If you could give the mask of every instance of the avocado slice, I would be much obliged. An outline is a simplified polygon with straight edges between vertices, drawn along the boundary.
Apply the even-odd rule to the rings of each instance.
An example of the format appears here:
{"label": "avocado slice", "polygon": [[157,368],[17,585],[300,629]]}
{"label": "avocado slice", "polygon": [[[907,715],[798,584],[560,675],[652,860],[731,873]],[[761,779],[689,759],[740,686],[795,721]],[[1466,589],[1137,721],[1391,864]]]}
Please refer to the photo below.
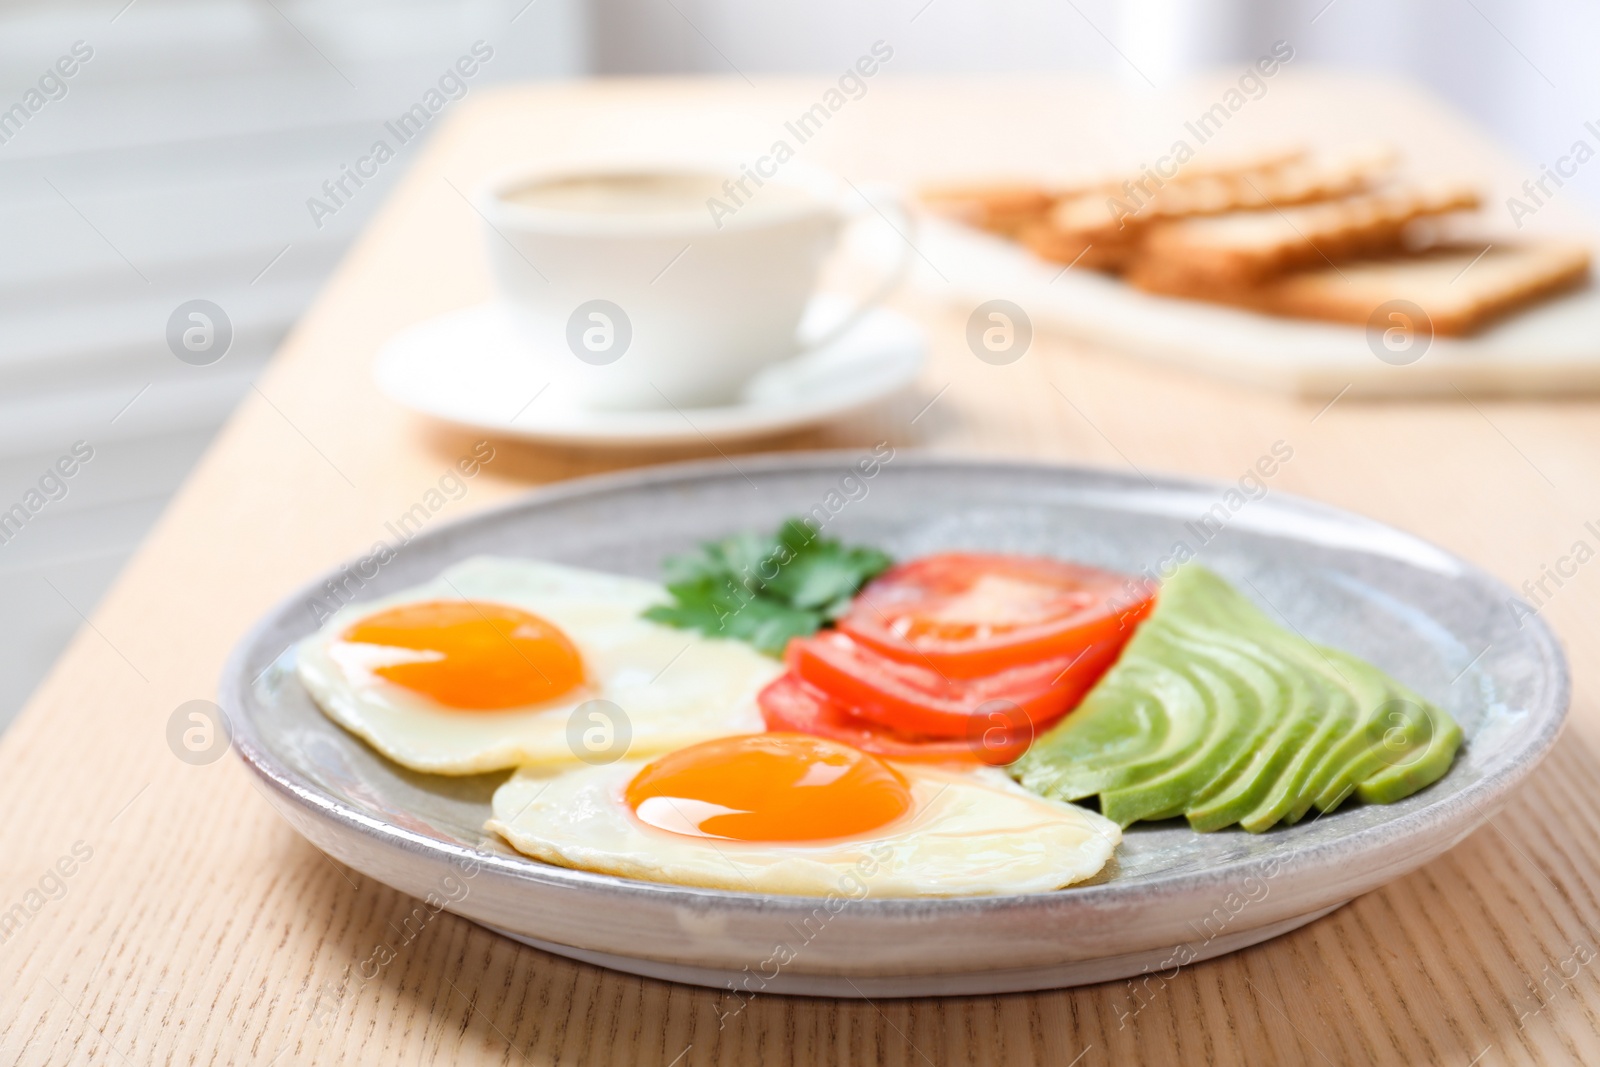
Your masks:
{"label": "avocado slice", "polygon": [[1079,726],[1063,746],[1063,759],[1037,763],[1024,783],[1035,792],[1074,801],[1158,773],[1186,758],[1201,742],[1210,714],[1204,707],[1205,696],[1190,676],[1166,666],[1164,660],[1179,656],[1158,633],[1143,641],[1148,650],[1113,679],[1108,674],[1072,713]]}
{"label": "avocado slice", "polygon": [[[1181,583],[1161,595],[1185,610],[1168,612],[1170,624],[1152,627],[1147,622],[1136,631],[1120,659],[1070,715],[1076,728],[1068,735],[1057,734],[1058,757],[1012,765],[1014,773],[1030,790],[1069,801],[1145,783],[1183,764],[1207,745],[1213,723],[1213,695],[1205,683],[1183,665],[1206,660],[1185,645],[1194,641],[1188,627],[1179,624],[1190,618],[1202,619],[1229,608],[1198,587],[1191,591]],[[1227,629],[1210,628],[1207,632],[1226,641]]]}
{"label": "avocado slice", "polygon": [[1260,709],[1251,698],[1247,686],[1237,678],[1198,663],[1189,670],[1202,693],[1206,729],[1204,741],[1180,763],[1116,789],[1104,791],[1100,794],[1101,813],[1124,827],[1138,820],[1169,818],[1182,813],[1197,792],[1204,788],[1216,775],[1218,766],[1229,762],[1247,738]]}
{"label": "avocado slice", "polygon": [[1345,734],[1357,718],[1357,708],[1348,691],[1324,678],[1314,667],[1304,673],[1314,695],[1308,711],[1316,717],[1316,729],[1298,747],[1282,775],[1262,797],[1257,807],[1239,818],[1240,825],[1250,832],[1263,832],[1287,818],[1291,810],[1306,792],[1307,782],[1325,755]]}
{"label": "avocado slice", "polygon": [[1181,765],[1156,778],[1101,795],[1102,813],[1123,826],[1140,819],[1168,818],[1184,814],[1205,798],[1224,788],[1246,766],[1265,733],[1272,729],[1272,708],[1283,700],[1281,683],[1260,663],[1231,642],[1189,642],[1186,646],[1202,656],[1191,669],[1202,680],[1211,695],[1208,705],[1215,717],[1211,741]]}
{"label": "avocado slice", "polygon": [[1304,748],[1319,725],[1327,700],[1326,695],[1317,689],[1312,676],[1295,672],[1287,672],[1279,676],[1287,702],[1281,715],[1266,715],[1265,720],[1276,728],[1249,752],[1249,760],[1238,772],[1197,798],[1186,813],[1190,826],[1201,833],[1215,830],[1240,822],[1261,806],[1263,800],[1288,773],[1295,756]]}
{"label": "avocado slice", "polygon": [[1299,821],[1314,804],[1323,812],[1335,809],[1355,788],[1349,777],[1372,747],[1371,719],[1389,698],[1397,683],[1376,668],[1349,654],[1330,649],[1321,649],[1329,679],[1348,697],[1349,715],[1343,723],[1343,732],[1322,755],[1285,816],[1285,821],[1291,824]]}
{"label": "avocado slice", "polygon": [[1073,713],[1037,740],[1010,771],[1025,787],[1069,802],[1098,794],[1102,813],[1122,825],[1183,815],[1198,832],[1238,825],[1253,833],[1300,820],[1311,808],[1331,812],[1352,795],[1367,803],[1389,803],[1414,793],[1445,774],[1462,742],[1461,730],[1449,715],[1360,658],[1317,645],[1279,626],[1216,574],[1191,562],[1165,582],[1155,606],[1113,666]]}
{"label": "avocado slice", "polygon": [[1338,768],[1313,802],[1324,814],[1337,808],[1349,796],[1362,790],[1368,781],[1376,778],[1380,784],[1366,790],[1369,795],[1394,795],[1396,800],[1416,790],[1401,787],[1424,777],[1429,784],[1447,770],[1460,743],[1459,725],[1415,694],[1391,681],[1356,734],[1356,749],[1347,762]]}
{"label": "avocado slice", "polygon": [[1364,780],[1356,789],[1359,799],[1367,803],[1388,804],[1408,796],[1442,777],[1453,761],[1463,740],[1461,729],[1455,721],[1447,717],[1443,721],[1432,723],[1426,744],[1415,750],[1402,761],[1391,764]]}

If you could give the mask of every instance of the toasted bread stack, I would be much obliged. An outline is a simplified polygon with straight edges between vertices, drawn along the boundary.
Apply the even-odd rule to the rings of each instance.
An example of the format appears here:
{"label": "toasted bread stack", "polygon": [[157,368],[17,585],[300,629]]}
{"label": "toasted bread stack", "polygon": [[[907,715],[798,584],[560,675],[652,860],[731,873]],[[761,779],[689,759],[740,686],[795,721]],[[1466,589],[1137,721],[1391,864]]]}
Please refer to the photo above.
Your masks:
{"label": "toasted bread stack", "polygon": [[1396,173],[1394,153],[1376,148],[1321,155],[1291,150],[1202,167],[1200,160],[1172,165],[1165,175],[1148,168],[1139,176],[1063,189],[1028,184],[974,185],[927,190],[921,199],[929,209],[1019,241],[1043,260],[1121,274],[1127,282],[1148,292],[1235,305],[1275,314],[1365,324],[1383,303],[1407,300],[1424,309],[1436,334],[1469,334],[1507,313],[1588,278],[1590,256],[1587,248],[1550,243],[1505,243],[1449,237],[1459,216],[1480,206],[1477,191],[1463,184],[1407,180]]}

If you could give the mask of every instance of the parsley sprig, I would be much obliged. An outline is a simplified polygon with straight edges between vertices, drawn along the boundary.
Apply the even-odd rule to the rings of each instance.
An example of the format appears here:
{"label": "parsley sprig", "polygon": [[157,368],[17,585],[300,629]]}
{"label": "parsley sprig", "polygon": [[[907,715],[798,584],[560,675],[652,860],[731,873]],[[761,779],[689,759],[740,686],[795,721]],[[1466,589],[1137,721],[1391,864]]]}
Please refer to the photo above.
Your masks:
{"label": "parsley sprig", "polygon": [[666,586],[674,602],[648,608],[644,617],[678,628],[696,630],[707,635],[741,640],[770,655],[778,656],[792,637],[809,635],[842,615],[861,586],[892,565],[890,557],[875,547],[848,547],[836,540],[824,539],[802,521],[790,518],[772,536],[744,533],[704,545],[695,553],[667,558],[664,564]]}

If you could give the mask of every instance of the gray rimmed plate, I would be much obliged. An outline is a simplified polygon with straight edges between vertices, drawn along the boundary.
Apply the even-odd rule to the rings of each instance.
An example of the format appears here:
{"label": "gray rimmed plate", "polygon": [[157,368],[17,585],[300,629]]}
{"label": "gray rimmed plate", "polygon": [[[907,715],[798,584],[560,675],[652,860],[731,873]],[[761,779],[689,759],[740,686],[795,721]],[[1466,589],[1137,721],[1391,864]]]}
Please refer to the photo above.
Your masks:
{"label": "gray rimmed plate", "polygon": [[[369,579],[351,568],[320,577],[266,615],[235,649],[220,684],[237,749],[278,811],[319,849],[372,877],[525,942],[569,957],[656,978],[755,992],[848,996],[989,994],[1110,980],[1215,956],[1295,928],[1433,859],[1479,826],[1549,751],[1564,721],[1570,691],[1564,657],[1542,620],[1514,610],[1511,590],[1472,565],[1411,535],[1346,512],[1275,492],[1253,500],[1237,486],[1051,465],[900,454],[862,474],[863,451],[747,457],[668,466],[570,481],[418,536]],[[1394,806],[1356,807],[1258,836],[1235,830],[1199,836],[1180,823],[1134,826],[1107,870],[1091,883],[1051,893],[939,900],[794,898],[653,884],[545,865],[520,856],[481,830],[501,774],[455,779],[415,773],[392,764],[322,716],[294,676],[292,644],[317,626],[313,604],[335,577],[366,600],[424,581],[455,561],[479,553],[534,557],[656,579],[663,557],[739,530],[772,528],[786,516],[813,514],[829,535],[880,545],[901,558],[949,547],[1052,554],[1130,573],[1153,573],[1192,552],[1309,638],[1365,656],[1452,712],[1469,739],[1446,778]]]}

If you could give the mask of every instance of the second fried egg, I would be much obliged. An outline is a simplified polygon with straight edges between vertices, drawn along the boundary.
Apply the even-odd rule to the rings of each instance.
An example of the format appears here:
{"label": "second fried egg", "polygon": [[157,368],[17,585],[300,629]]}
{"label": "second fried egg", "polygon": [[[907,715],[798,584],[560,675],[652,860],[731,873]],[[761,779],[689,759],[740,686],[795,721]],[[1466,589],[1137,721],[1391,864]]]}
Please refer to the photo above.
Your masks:
{"label": "second fried egg", "polygon": [[1122,837],[1117,825],[1094,812],[1029,793],[992,768],[975,772],[886,761],[837,742],[802,734],[772,733],[712,740],[645,761],[572,769],[522,768],[496,791],[487,827],[521,852],[555,865],[642,880],[761,893],[884,898],[1047,892],[1092,877],[1104,867]]}

